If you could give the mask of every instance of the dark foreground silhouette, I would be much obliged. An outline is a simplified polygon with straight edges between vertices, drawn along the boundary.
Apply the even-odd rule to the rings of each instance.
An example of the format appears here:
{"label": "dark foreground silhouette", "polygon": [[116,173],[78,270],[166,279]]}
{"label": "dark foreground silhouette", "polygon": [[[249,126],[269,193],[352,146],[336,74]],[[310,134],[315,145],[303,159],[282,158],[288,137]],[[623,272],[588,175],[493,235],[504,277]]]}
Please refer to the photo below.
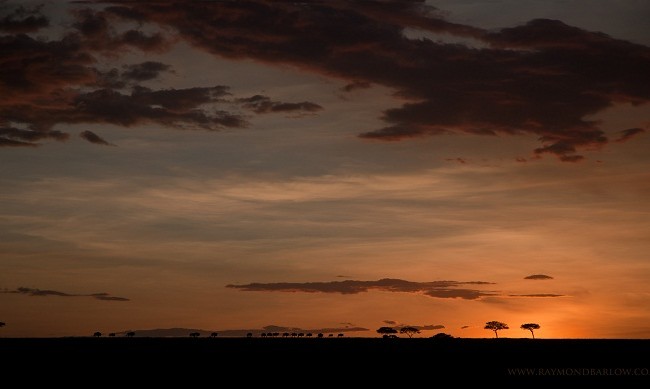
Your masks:
{"label": "dark foreground silhouette", "polygon": [[10,374],[24,367],[39,374],[22,376],[26,380],[37,377],[52,379],[74,376],[74,372],[97,374],[104,381],[113,379],[118,381],[134,374],[141,380],[148,382],[176,379],[199,382],[207,378],[214,380],[237,378],[254,381],[262,377],[269,382],[281,382],[291,386],[307,385],[304,373],[317,382],[397,383],[428,383],[427,387],[439,386],[441,376],[458,380],[499,378],[511,380],[544,379],[567,379],[579,381],[589,379],[638,379],[650,382],[650,340],[472,339],[401,338],[397,339],[362,338],[141,338],[129,337],[48,338],[44,339],[0,339],[0,366]]}

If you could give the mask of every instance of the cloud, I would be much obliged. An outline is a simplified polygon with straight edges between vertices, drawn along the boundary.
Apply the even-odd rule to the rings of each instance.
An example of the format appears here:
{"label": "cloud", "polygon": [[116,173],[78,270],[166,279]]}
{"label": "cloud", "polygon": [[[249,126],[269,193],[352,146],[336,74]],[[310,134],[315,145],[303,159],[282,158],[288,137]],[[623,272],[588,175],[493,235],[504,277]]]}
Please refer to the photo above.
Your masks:
{"label": "cloud", "polygon": [[154,79],[158,77],[161,72],[168,71],[170,68],[170,66],[159,62],[151,61],[147,61],[139,64],[131,65],[125,65],[124,67],[126,70],[122,73],[122,77],[127,79],[139,81],[144,81]]}
{"label": "cloud", "polygon": [[127,298],[121,297],[111,296],[107,293],[95,293],[95,294],[88,295],[92,297],[99,300],[110,301],[131,301]]}
{"label": "cloud", "polygon": [[[580,162],[583,149],[597,149],[612,143],[597,121],[588,118],[618,103],[649,103],[650,48],[564,24],[558,20],[537,19],[518,26],[490,31],[445,20],[444,13],[421,1],[315,2],[258,1],[204,2],[145,3],[132,2],[100,8],[74,9],[71,27],[60,40],[36,40],[24,34],[0,36],[0,126],[11,126],[15,122],[45,133],[58,123],[109,123],[128,126],[147,122],[183,128],[243,128],[247,122],[237,114],[196,105],[181,112],[168,108],[160,109],[155,104],[143,105],[141,97],[106,88],[106,74],[96,69],[97,55],[119,57],[130,50],[163,51],[179,39],[207,52],[232,59],[253,59],[262,62],[293,66],[348,82],[343,89],[348,91],[376,84],[391,88],[402,103],[383,112],[384,127],[359,129],[360,138],[378,141],[397,141],[453,133],[496,136],[535,135],[541,144],[531,151],[533,157],[552,155],[565,162]],[[258,95],[225,102],[257,113],[288,112],[308,113],[320,111],[323,107],[311,101],[282,102]],[[146,62],[123,72],[121,81],[139,82],[158,77],[166,65]],[[13,8],[6,12],[5,24],[36,26],[44,22],[28,9]],[[435,38],[440,33],[469,39],[481,45],[446,43]],[[110,105],[87,110],[75,103],[105,97]],[[633,139],[640,127],[622,131],[618,142]],[[6,138],[1,144],[22,147],[22,141]],[[116,116],[115,107],[128,107],[125,119]],[[408,37],[407,29],[422,31],[424,37]]]}
{"label": "cloud", "polygon": [[383,323],[390,325],[393,329],[400,330],[401,328],[408,327],[412,327],[417,329],[421,331],[436,330],[443,329],[446,327],[443,325],[438,324],[436,325],[431,324],[429,325],[417,325],[403,324],[399,324],[395,321],[389,320],[384,320]]}
{"label": "cloud", "polygon": [[268,97],[260,95],[256,95],[251,97],[237,99],[237,102],[240,102],[244,108],[250,109],[256,113],[260,114],[265,113],[290,112],[298,111],[315,112],[323,109],[320,105],[310,102],[290,103],[273,101]]}
{"label": "cloud", "polygon": [[499,293],[490,292],[486,292],[478,290],[468,289],[432,289],[424,292],[424,294],[430,297],[441,298],[459,298],[463,299],[472,300],[478,299],[482,297],[489,296],[497,296]]}
{"label": "cloud", "polygon": [[[126,7],[109,7],[109,10],[73,9],[72,14],[74,20],[58,39],[36,38],[18,32],[0,36],[0,122],[0,147],[33,147],[45,140],[63,141],[69,138],[69,134],[52,128],[58,125],[88,123],[110,124],[127,127],[150,123],[178,129],[198,129],[214,131],[226,128],[246,128],[248,121],[238,112],[242,109],[251,109],[258,113],[275,112],[314,112],[323,108],[312,102],[285,103],[262,95],[248,101],[232,99],[228,87],[223,85],[154,90],[140,86],[141,82],[159,78],[166,72],[171,72],[171,66],[160,62],[147,61],[108,70],[97,68],[109,58],[117,61],[130,51],[161,51],[169,48],[169,42],[158,29],[170,29],[141,21],[138,25],[143,28],[146,23],[146,32],[133,29],[132,19],[144,14]],[[37,12],[23,7],[7,6],[3,22],[7,25],[14,23],[18,16]],[[108,144],[99,138],[85,132],[81,136],[92,143]]]}
{"label": "cloud", "polygon": [[484,292],[479,290],[456,288],[463,285],[492,285],[493,283],[481,281],[471,281],[467,282],[449,281],[415,282],[397,279],[390,279],[386,278],[375,281],[363,281],[353,280],[322,282],[290,283],[253,283],[241,285],[225,285],[229,288],[239,289],[243,291],[272,291],[291,292],[324,293],[356,294],[373,290],[377,291],[392,292],[418,293],[435,298],[457,298],[473,300],[485,296],[494,295],[494,292]]}
{"label": "cloud", "polygon": [[422,331],[444,329],[446,327],[443,325],[425,325],[421,326],[412,326]]}
{"label": "cloud", "polygon": [[[479,300],[485,301],[501,297],[520,297],[524,298],[551,297],[565,297],[565,295],[548,293],[534,294],[508,294],[498,291],[475,289],[465,287],[469,285],[486,286],[494,283],[482,281],[445,281],[415,282],[398,279],[385,278],[375,281],[346,280],[342,281],[316,282],[293,282],[234,284],[225,285],[226,287],[251,292],[292,292],[315,293],[334,293],[347,295],[373,291],[411,293],[419,294],[429,297],[446,299]],[[393,325],[397,323],[386,319],[384,323]]]}
{"label": "cloud", "polygon": [[614,141],[618,142],[625,142],[638,135],[645,132],[645,129],[639,128],[632,128],[624,130],[618,132],[622,135]]}
{"label": "cloud", "polygon": [[351,92],[355,90],[361,89],[365,89],[369,88],[373,85],[372,84],[366,81],[354,81],[350,83],[341,88],[343,92]]}
{"label": "cloud", "polygon": [[0,291],[0,293],[22,294],[30,296],[46,296],[69,297],[90,297],[94,298],[98,300],[109,301],[130,301],[128,298],[112,296],[107,293],[79,294],[72,294],[58,291],[50,290],[44,290],[32,288],[24,287],[19,287],[14,290],[4,290]]}
{"label": "cloud", "polygon": [[[13,33],[25,33],[34,32],[49,25],[49,20],[39,13],[42,6],[24,7],[26,6],[17,6],[12,9],[11,8],[0,4],[0,31],[3,31]],[[4,12],[9,11],[9,13]]]}
{"label": "cloud", "polygon": [[69,135],[60,131],[54,131],[42,132],[25,129],[21,129],[13,127],[0,127],[0,146],[36,146],[39,144],[34,142],[36,141],[44,139],[53,139],[59,141],[64,141],[68,139]]}
{"label": "cloud", "polygon": [[84,139],[91,143],[97,144],[101,145],[114,146],[114,145],[108,142],[96,134],[90,131],[87,130],[80,133],[79,136]]}
{"label": "cloud", "polygon": [[447,158],[444,160],[452,162],[456,162],[460,164],[466,164],[467,162],[467,160],[463,158],[458,157],[456,158]]}
{"label": "cloud", "polygon": [[117,13],[93,10],[88,8],[76,9],[72,12],[76,20],[72,25],[78,34],[85,47],[90,50],[108,52],[122,51],[129,47],[138,49],[149,52],[154,51],[160,52],[169,48],[171,42],[164,37],[160,32],[154,32],[148,35],[141,30],[129,29],[123,32],[118,32],[115,26],[121,16]]}
{"label": "cloud", "polygon": [[[125,6],[144,20],[175,30],[180,38],[210,53],[234,59],[249,58],[270,63],[289,64],[300,68],[349,81],[349,91],[361,85],[378,84],[393,88],[398,96],[409,101],[400,106],[386,110],[382,117],[387,126],[360,131],[362,138],[387,141],[396,141],[446,133],[511,136],[521,134],[534,134],[542,144],[532,152],[536,156],[551,154],[566,162],[577,162],[583,159],[580,150],[605,146],[609,141],[599,123],[587,118],[618,103],[642,103],[650,101],[650,91],[644,86],[650,84],[650,48],[570,26],[556,20],[537,19],[519,26],[492,31],[446,21],[442,13],[422,2],[301,2],[244,1],[161,4],[154,7],[133,2]],[[481,48],[424,38],[410,38],[403,33],[409,27],[433,34],[446,34],[474,39],[482,44]],[[271,104],[265,103],[254,109],[265,112]]]}
{"label": "cloud", "polygon": [[39,144],[28,142],[19,141],[2,137],[0,137],[0,147],[35,147],[39,145]]}
{"label": "cloud", "polygon": [[556,297],[567,297],[564,295],[558,294],[544,293],[540,293],[538,294],[511,294],[507,296],[512,297],[526,297],[537,298]]}
{"label": "cloud", "polygon": [[459,328],[461,329],[465,329],[471,327],[468,325],[464,325]]}
{"label": "cloud", "polygon": [[554,279],[552,278],[554,277],[543,274],[535,274],[531,275],[524,277],[524,279],[533,280],[545,280]]}

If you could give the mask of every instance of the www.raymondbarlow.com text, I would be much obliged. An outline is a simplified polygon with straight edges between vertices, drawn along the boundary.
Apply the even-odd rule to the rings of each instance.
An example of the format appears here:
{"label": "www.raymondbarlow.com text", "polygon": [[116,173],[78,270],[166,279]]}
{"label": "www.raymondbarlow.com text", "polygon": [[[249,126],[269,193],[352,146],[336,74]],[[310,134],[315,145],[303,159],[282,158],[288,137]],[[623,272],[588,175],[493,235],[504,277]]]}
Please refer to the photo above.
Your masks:
{"label": "www.raymondbarlow.com text", "polygon": [[650,368],[508,368],[507,371],[508,375],[515,376],[650,376]]}

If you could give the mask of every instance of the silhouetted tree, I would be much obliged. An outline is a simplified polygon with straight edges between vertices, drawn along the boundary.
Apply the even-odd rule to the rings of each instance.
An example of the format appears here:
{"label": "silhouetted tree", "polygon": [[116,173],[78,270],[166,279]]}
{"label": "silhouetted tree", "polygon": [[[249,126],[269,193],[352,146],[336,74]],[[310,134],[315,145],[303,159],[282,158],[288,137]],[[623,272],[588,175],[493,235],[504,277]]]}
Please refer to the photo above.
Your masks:
{"label": "silhouetted tree", "polygon": [[133,337],[135,336],[135,332],[127,332],[126,335],[128,337]]}
{"label": "silhouetted tree", "polygon": [[215,338],[218,337],[218,333],[216,332],[212,332],[210,336],[211,338]]}
{"label": "silhouetted tree", "polygon": [[498,339],[498,331],[501,330],[505,329],[509,329],[508,324],[497,321],[489,321],[491,322],[487,322],[484,328],[485,329],[494,331],[496,339],[497,337]]}
{"label": "silhouetted tree", "polygon": [[453,337],[452,335],[444,333],[438,333],[434,335],[433,334],[432,338],[437,339],[452,339]]}
{"label": "silhouetted tree", "polygon": [[279,336],[280,335],[279,332],[274,332],[272,335],[275,337]]}
{"label": "silhouetted tree", "polygon": [[92,335],[95,337],[101,337],[102,335],[102,333],[100,332],[96,332]]}
{"label": "silhouetted tree", "polygon": [[291,332],[291,337],[296,337],[297,335],[296,331],[295,333],[294,331],[292,334]]}
{"label": "silhouetted tree", "polygon": [[266,333],[261,333],[261,337],[266,337],[267,336]]}
{"label": "silhouetted tree", "polygon": [[380,335],[384,335],[387,337],[389,336],[387,335],[395,334],[398,332],[397,330],[391,327],[381,327],[375,331]]}
{"label": "silhouetted tree", "polygon": [[541,328],[539,324],[533,323],[525,323],[520,326],[520,328],[524,330],[528,330],[531,332],[533,339],[535,339],[534,332],[534,330],[540,329]]}
{"label": "silhouetted tree", "polygon": [[322,333],[318,333],[317,337],[319,338],[323,338],[324,336],[324,334]]}
{"label": "silhouetted tree", "polygon": [[333,334],[328,334],[328,337],[332,337],[335,335]]}
{"label": "silhouetted tree", "polygon": [[287,332],[286,332],[281,335],[284,337],[289,337],[290,334]]}
{"label": "silhouetted tree", "polygon": [[343,333],[339,333],[337,336],[337,337],[341,338],[339,337],[344,337],[344,334]]}
{"label": "silhouetted tree", "polygon": [[109,336],[110,337],[114,337],[117,335],[114,333],[109,333],[108,337]]}
{"label": "silhouetted tree", "polygon": [[410,338],[412,338],[413,335],[418,334],[420,333],[419,329],[409,326],[405,326],[407,327],[402,327],[399,331],[400,334],[404,334],[408,336]]}
{"label": "silhouetted tree", "polygon": [[193,332],[189,334],[189,336],[195,338],[200,336],[200,333],[198,332]]}
{"label": "silhouetted tree", "polygon": [[298,333],[298,337],[304,337],[304,333]]}
{"label": "silhouetted tree", "polygon": [[246,338],[250,338],[254,335],[253,334],[249,332],[249,334],[248,332],[246,336],[248,337]]}
{"label": "silhouetted tree", "polygon": [[308,333],[307,332],[306,337],[311,337],[314,335],[312,333]]}

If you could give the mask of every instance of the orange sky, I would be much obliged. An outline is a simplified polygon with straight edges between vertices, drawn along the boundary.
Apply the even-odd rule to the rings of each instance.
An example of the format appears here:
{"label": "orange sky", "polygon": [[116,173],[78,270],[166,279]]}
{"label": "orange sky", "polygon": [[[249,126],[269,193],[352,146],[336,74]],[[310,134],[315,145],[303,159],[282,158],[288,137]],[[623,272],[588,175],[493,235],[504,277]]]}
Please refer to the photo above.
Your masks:
{"label": "orange sky", "polygon": [[[342,56],[316,62],[313,52],[298,46],[273,46],[296,32],[264,25],[244,31],[199,19],[195,24],[228,43],[211,46],[182,28],[182,9],[149,12],[136,6],[110,11],[110,4],[16,8],[16,3],[2,4],[0,30],[6,50],[0,50],[1,84],[8,92],[0,100],[0,217],[0,314],[2,337],[62,336],[174,327],[211,330],[258,329],[271,325],[308,329],[364,327],[348,336],[376,336],[375,329],[385,325],[445,326],[419,334],[424,337],[442,331],[458,337],[493,337],[483,326],[494,319],[510,325],[501,337],[529,337],[520,324],[539,323],[538,338],[650,338],[650,236],[650,136],[650,93],[642,73],[619,77],[605,58],[593,80],[567,63],[555,62],[555,50],[584,53],[599,45],[626,48],[631,66],[650,51],[650,31],[634,24],[634,3],[622,1],[609,21],[587,16],[581,4],[514,9],[506,16],[491,8],[480,9],[433,1],[426,4],[449,12],[441,14],[419,7],[404,9],[403,19],[389,19],[380,8],[362,10],[337,1],[332,12],[368,21],[367,29],[379,37],[340,38],[321,30],[323,43]],[[432,60],[431,52],[473,57],[481,44],[486,79],[475,82],[456,65]],[[528,49],[495,27],[514,27],[539,18],[561,19],[576,31],[551,23],[529,24],[541,35]],[[392,39],[395,46],[386,45],[386,69],[356,74],[364,49]],[[269,5],[275,12],[317,27],[318,12]],[[386,279],[408,280],[413,288],[374,286],[345,293],[341,286]],[[502,46],[523,57],[537,51],[536,62],[518,58],[521,66],[498,70]],[[407,28],[428,28],[428,17],[448,24],[398,39],[389,35]],[[50,59],[14,69],[16,58],[39,58],[36,53]],[[240,10],[213,9],[218,16],[250,12],[247,2]],[[545,87],[566,88],[567,96],[552,99]],[[577,36],[568,50],[564,35],[553,42],[556,31]],[[66,46],[57,41],[73,33],[77,43]],[[48,24],[29,22],[25,15],[41,15]],[[545,114],[544,104],[554,107],[557,118]],[[458,91],[443,92],[452,78]],[[532,76],[518,80],[523,65]],[[225,286],[259,284],[252,290]],[[453,38],[461,41],[461,49],[444,41]],[[455,281],[450,287],[436,287],[438,281]],[[549,279],[524,279],[535,274],[549,275]],[[424,79],[414,82],[406,69]],[[255,33],[267,44],[257,47]],[[48,72],[57,63],[64,70]],[[66,64],[56,56],[65,51]]]}

